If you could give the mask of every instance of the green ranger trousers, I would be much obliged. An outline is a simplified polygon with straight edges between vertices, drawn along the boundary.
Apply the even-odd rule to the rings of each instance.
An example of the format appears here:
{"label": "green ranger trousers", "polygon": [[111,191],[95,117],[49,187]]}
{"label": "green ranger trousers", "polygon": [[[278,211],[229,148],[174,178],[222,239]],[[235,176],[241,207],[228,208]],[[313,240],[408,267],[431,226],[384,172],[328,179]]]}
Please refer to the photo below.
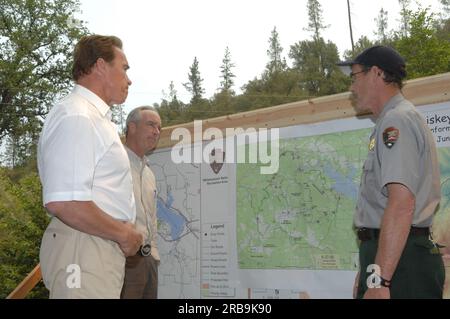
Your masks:
{"label": "green ranger trousers", "polygon": [[[400,259],[397,267],[391,280],[390,294],[392,299],[441,299],[443,294],[443,290],[445,278],[445,269],[442,257],[439,250],[433,242],[428,236],[418,235],[409,235],[408,239]],[[366,241],[361,241],[359,254],[360,264],[360,277],[357,298],[362,298],[368,288],[367,283],[367,279],[372,273],[366,271],[369,265],[374,264],[378,245],[378,238],[374,238]]]}

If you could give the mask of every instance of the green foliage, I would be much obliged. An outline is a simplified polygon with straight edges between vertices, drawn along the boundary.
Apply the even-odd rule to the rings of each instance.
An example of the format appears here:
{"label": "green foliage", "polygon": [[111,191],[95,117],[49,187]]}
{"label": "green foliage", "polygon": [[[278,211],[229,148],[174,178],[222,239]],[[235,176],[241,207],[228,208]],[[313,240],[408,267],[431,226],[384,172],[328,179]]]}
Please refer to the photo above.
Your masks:
{"label": "green foliage", "polygon": [[[14,179],[18,177],[18,182],[14,183],[10,176],[12,171],[5,169],[0,169],[0,288],[0,298],[5,298],[26,276],[39,262],[39,253],[42,236],[49,220],[42,206],[41,195],[41,186],[38,175],[34,173],[24,176],[12,175]],[[29,298],[46,298],[48,295],[47,291],[41,284],[30,292]]]}
{"label": "green foliage", "polygon": [[213,100],[215,102],[210,104],[214,115],[212,116],[214,117],[231,114],[235,113],[234,92],[229,90],[223,90],[216,94],[215,95]]}
{"label": "green foliage", "polygon": [[349,60],[354,58],[360,53],[366,49],[376,44],[367,37],[363,35],[357,42],[355,45],[355,49],[353,53],[351,50],[349,50],[345,51],[344,56],[344,60]]}
{"label": "green foliage", "polygon": [[196,120],[205,119],[213,117],[215,117],[215,115],[212,111],[211,105],[210,101],[202,98],[197,98],[189,104],[185,111],[187,111],[183,117],[183,118],[186,122],[190,122]]}
{"label": "green foliage", "polygon": [[434,23],[433,14],[430,14],[428,9],[420,9],[418,12],[411,14],[409,29],[409,36],[400,38],[395,42],[395,46],[407,62],[408,78],[416,78],[450,71],[450,42],[440,40]]}
{"label": "green foliage", "polygon": [[185,111],[184,113],[185,106],[182,102],[178,100],[177,95],[173,81],[170,82],[169,89],[169,94],[164,98],[159,106],[157,105],[155,106],[158,110],[163,126],[169,126],[177,124],[184,123],[185,122],[184,117]]}
{"label": "green foliage", "polygon": [[303,89],[307,91],[310,96],[322,96],[342,92],[347,88],[349,83],[347,77],[344,76],[336,65],[340,60],[336,45],[330,41],[326,43],[321,37],[320,39],[311,41],[305,40],[291,46],[290,57],[293,61],[293,67],[300,75],[300,84]]}
{"label": "green foliage", "polygon": [[440,21],[437,27],[437,31],[436,35],[439,40],[443,42],[450,42],[450,18]]}
{"label": "green foliage", "polygon": [[177,100],[175,101],[167,101],[164,98],[160,104],[156,106],[157,109],[161,118],[162,124],[165,127],[187,122],[185,119],[185,114],[184,107],[182,102]]}
{"label": "green foliage", "polygon": [[[287,103],[307,98],[307,94],[301,88],[299,85],[300,78],[298,72],[290,69],[272,74],[266,73],[260,79],[256,78],[253,80],[248,82],[244,87],[244,99],[240,99],[239,106],[236,111],[250,110]],[[247,101],[247,106],[245,109],[242,104],[243,101]]]}
{"label": "green foliage", "polygon": [[189,104],[185,105],[182,101],[178,100],[177,93],[172,80],[169,86],[169,93],[164,95],[166,96],[159,105],[155,104],[154,107],[157,108],[162,121],[162,126],[170,126],[193,121],[199,119],[205,119],[211,117],[212,111],[212,106],[209,100],[202,98],[203,90],[201,87],[201,81],[200,74],[198,70],[198,62],[196,57],[189,73],[190,83],[182,84],[186,87],[187,85],[193,96]]}
{"label": "green foliage", "polygon": [[73,23],[73,15],[79,8],[78,0],[0,0],[0,140],[7,134],[17,139],[30,134],[35,136],[40,130],[42,117],[46,115],[55,98],[61,95],[70,85],[70,60],[73,43],[87,30],[83,27]]}

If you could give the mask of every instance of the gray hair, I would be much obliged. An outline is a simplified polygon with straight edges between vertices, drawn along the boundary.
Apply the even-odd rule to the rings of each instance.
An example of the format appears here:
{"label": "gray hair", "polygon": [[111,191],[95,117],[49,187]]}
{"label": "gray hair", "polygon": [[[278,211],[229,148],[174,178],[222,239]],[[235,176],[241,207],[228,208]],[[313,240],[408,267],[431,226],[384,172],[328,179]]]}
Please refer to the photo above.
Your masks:
{"label": "gray hair", "polygon": [[141,112],[146,110],[154,112],[159,115],[158,111],[154,107],[150,106],[141,106],[132,110],[127,117],[126,121],[125,136],[127,136],[128,132],[128,128],[130,123],[138,123],[141,119]]}

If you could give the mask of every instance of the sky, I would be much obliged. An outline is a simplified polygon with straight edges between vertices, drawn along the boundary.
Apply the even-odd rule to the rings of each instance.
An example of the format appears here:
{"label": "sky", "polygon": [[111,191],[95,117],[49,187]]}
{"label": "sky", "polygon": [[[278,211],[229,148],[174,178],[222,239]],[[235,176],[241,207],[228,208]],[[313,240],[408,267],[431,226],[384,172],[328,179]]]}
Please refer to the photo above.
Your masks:
{"label": "sky", "polygon": [[[115,35],[121,38],[124,44],[124,51],[131,67],[128,73],[133,83],[124,106],[125,113],[138,106],[159,103],[164,96],[162,92],[168,93],[169,84],[173,80],[178,98],[187,103],[191,97],[182,84],[188,82],[189,69],[196,56],[199,62],[199,69],[205,91],[204,98],[211,98],[220,86],[220,70],[226,47],[231,51],[231,61],[236,65],[232,70],[236,77],[234,89],[239,95],[242,86],[262,73],[268,60],[267,51],[272,30],[276,27],[286,61],[291,65],[288,55],[291,45],[303,40],[311,39],[311,33],[304,30],[308,23],[307,0],[98,0],[81,0],[81,10],[75,18],[83,21],[91,33]],[[356,42],[363,34],[374,40],[376,25],[375,19],[381,8],[388,11],[389,20],[388,29],[397,29],[400,17],[398,0],[350,0],[352,15],[353,35]],[[344,51],[350,49],[351,45],[348,25],[347,0],[321,0],[324,23],[329,26],[323,33],[324,38],[336,44],[342,57]],[[419,0],[422,7],[430,6],[432,11],[437,12],[441,9],[438,0]],[[413,0],[412,8],[417,7]]]}

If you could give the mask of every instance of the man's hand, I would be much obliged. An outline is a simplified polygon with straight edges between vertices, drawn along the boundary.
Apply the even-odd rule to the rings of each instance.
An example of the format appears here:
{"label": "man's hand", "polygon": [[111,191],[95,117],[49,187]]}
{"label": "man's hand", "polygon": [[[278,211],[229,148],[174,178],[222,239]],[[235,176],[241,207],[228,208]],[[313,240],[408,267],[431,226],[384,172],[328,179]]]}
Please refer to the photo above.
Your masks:
{"label": "man's hand", "polygon": [[142,233],[136,230],[135,225],[129,222],[124,222],[124,234],[122,238],[118,243],[120,248],[126,257],[132,256],[136,254],[139,248],[143,243],[144,239]]}

